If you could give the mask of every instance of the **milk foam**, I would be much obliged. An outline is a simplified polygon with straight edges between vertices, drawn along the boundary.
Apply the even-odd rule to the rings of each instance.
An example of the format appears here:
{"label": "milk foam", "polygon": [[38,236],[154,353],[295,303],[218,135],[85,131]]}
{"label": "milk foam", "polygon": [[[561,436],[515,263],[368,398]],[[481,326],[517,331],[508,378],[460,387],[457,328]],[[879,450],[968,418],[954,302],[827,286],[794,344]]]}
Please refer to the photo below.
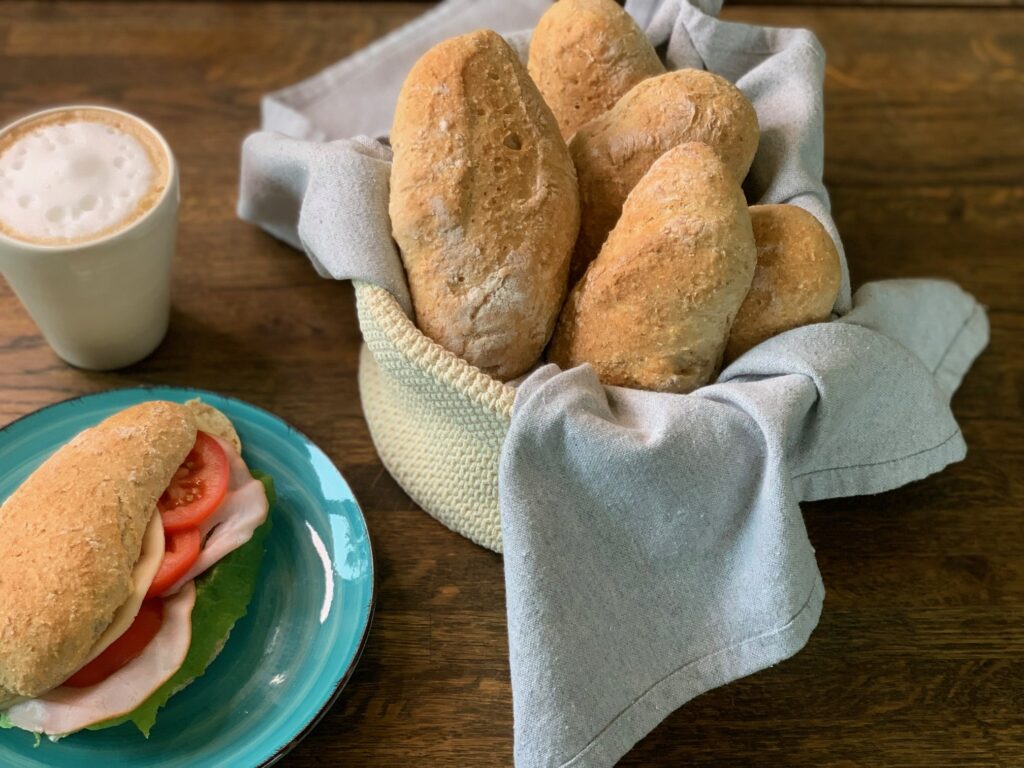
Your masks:
{"label": "milk foam", "polygon": [[41,125],[15,140],[0,155],[0,226],[28,240],[53,241],[80,241],[104,231],[109,231],[133,215],[140,202],[150,189],[156,172],[147,151],[137,139],[109,124],[79,120]]}

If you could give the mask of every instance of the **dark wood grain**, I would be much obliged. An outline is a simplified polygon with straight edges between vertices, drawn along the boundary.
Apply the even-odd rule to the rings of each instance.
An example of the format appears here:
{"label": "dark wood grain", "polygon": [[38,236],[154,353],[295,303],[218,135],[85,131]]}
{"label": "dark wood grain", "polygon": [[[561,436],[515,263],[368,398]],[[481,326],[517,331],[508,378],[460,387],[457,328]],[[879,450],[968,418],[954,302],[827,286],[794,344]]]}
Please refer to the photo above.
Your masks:
{"label": "dark wood grain", "polygon": [[[971,449],[966,461],[933,478],[882,496],[809,504],[804,512],[828,591],[822,621],[804,652],[777,667],[704,696],[672,715],[624,760],[628,766],[1024,766],[1024,326],[1024,14],[1012,9],[739,7],[725,15],[756,22],[812,27],[827,48],[827,177],[855,281],[930,274],[956,280],[991,307],[992,342],[953,401]],[[0,422],[74,394],[145,382],[207,387],[247,399],[281,415],[322,445],[350,480],[368,515],[380,569],[379,611],[364,660],[336,707],[283,766],[494,766],[511,764],[511,723],[501,560],[447,531],[417,509],[381,467],[360,412],[355,376],[359,338],[350,286],[319,280],[301,256],[234,218],[239,141],[258,124],[259,95],[311,74],[419,13],[425,6],[406,3],[57,3],[0,4],[0,121],[53,102],[100,101],[138,112],[164,130],[181,161],[184,200],[171,335],[154,356],[134,368],[108,375],[71,370],[53,356],[8,288],[0,286]]]}
{"label": "dark wood grain", "polygon": [[949,8],[953,9],[966,8],[1021,8],[1024,0],[737,0],[727,2],[730,8],[738,6],[766,6],[775,7],[782,6],[827,7],[835,8],[850,7],[862,9],[873,8],[883,9],[888,8],[939,9]]}

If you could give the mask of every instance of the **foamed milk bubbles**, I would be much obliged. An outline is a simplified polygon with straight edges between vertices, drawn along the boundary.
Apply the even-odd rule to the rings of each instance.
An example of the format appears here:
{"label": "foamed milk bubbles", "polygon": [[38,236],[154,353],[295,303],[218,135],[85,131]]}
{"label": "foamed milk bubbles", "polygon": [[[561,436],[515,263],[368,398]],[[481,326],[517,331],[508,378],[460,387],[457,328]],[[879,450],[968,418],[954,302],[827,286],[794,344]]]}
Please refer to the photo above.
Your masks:
{"label": "foamed milk bubbles", "polygon": [[109,370],[130,364],[153,352],[167,331],[170,306],[170,278],[177,223],[178,183],[175,161],[165,141],[150,125],[127,113],[102,107],[65,107],[31,115],[0,130],[0,271],[32,316],[46,340],[59,356],[78,367]]}
{"label": "foamed milk bubbles", "polygon": [[0,157],[0,219],[13,236],[34,241],[49,240],[78,241],[114,227],[129,218],[147,192],[154,173],[145,149],[132,137],[112,127],[95,123],[71,122],[65,124],[45,125],[15,141]]}
{"label": "foamed milk bubbles", "polygon": [[0,231],[14,238],[37,243],[77,243],[100,237],[125,226],[147,211],[166,182],[160,175],[152,150],[143,144],[136,128],[134,135],[116,121],[88,121],[81,118],[86,115],[70,113],[61,120],[40,120],[0,142]]}

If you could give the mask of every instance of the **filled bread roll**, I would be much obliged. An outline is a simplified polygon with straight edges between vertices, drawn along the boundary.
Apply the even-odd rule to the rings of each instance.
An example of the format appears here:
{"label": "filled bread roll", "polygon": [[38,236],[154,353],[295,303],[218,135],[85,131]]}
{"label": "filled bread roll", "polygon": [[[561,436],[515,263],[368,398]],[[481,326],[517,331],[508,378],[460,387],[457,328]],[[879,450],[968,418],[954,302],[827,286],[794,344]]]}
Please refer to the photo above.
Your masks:
{"label": "filled bread roll", "polygon": [[841,279],[840,259],[835,243],[815,216],[799,206],[775,204],[753,206],[749,209],[757,251],[757,264],[751,288],[741,306],[731,330],[725,357],[729,362],[770,337],[799,326],[827,320],[837,297]]}
{"label": "filled bread roll", "polygon": [[688,142],[671,150],[658,159],[627,197],[621,216],[600,253],[571,292],[553,338],[548,358],[564,368],[590,362],[602,383],[624,387],[686,393],[710,381],[718,369],[732,322],[751,284],[757,259],[749,213],[734,174],[709,145]]}
{"label": "filled bread roll", "polygon": [[494,31],[484,30],[447,40],[431,49],[415,64],[401,90],[391,135],[394,157],[391,178],[390,216],[407,275],[417,324],[426,336],[491,375],[506,381],[525,372],[538,360],[549,338],[566,291],[569,260],[578,228],[579,208],[575,172],[555,119],[511,47]]}
{"label": "filled bread roll", "polygon": [[157,502],[196,440],[196,423],[189,409],[171,402],[147,402],[122,411],[74,438],[43,463],[0,507],[0,700],[14,694],[31,697],[50,690],[80,667],[133,589],[132,574]]}
{"label": "filled bread roll", "polygon": [[752,105],[740,91],[722,77],[701,70],[682,69],[644,80],[634,87],[609,110],[580,128],[570,142],[570,150],[579,178],[581,213],[581,228],[572,263],[571,281],[577,279],[599,250],[618,219],[626,197],[656,160],[674,146],[693,141],[705,143],[716,152],[734,181],[741,183],[748,171],[756,151],[759,135],[758,121]]}
{"label": "filled bread roll", "polygon": [[608,110],[627,92],[640,81],[665,71],[654,49],[630,15],[613,0],[560,0],[547,10],[533,31],[529,53],[529,72],[556,118],[566,141],[584,124]]}

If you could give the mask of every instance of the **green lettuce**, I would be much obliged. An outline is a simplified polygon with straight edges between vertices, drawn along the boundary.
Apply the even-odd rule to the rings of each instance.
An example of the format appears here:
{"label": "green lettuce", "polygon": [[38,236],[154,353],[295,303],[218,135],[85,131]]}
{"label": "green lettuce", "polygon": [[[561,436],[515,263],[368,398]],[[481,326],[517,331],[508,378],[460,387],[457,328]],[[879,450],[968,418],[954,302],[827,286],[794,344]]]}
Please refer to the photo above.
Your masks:
{"label": "green lettuce", "polygon": [[[0,729],[12,729],[17,728],[10,720],[7,716],[6,712],[0,712]],[[41,734],[37,733],[34,733],[35,740],[34,747],[37,748],[41,745]]]}
{"label": "green lettuce", "polygon": [[[258,574],[264,554],[264,544],[272,525],[272,515],[268,514],[267,521],[255,531],[250,541],[225,557],[196,581],[196,600],[192,615],[192,638],[190,648],[181,668],[135,710],[123,716],[90,726],[89,731],[114,727],[131,721],[147,739],[156,720],[158,712],[172,696],[204,673],[225,642],[234,624],[245,616],[257,582]],[[253,476],[264,484],[268,500],[272,506],[277,499],[271,477],[257,471],[252,471]],[[0,727],[11,727],[3,724],[4,719],[0,719]]]}

